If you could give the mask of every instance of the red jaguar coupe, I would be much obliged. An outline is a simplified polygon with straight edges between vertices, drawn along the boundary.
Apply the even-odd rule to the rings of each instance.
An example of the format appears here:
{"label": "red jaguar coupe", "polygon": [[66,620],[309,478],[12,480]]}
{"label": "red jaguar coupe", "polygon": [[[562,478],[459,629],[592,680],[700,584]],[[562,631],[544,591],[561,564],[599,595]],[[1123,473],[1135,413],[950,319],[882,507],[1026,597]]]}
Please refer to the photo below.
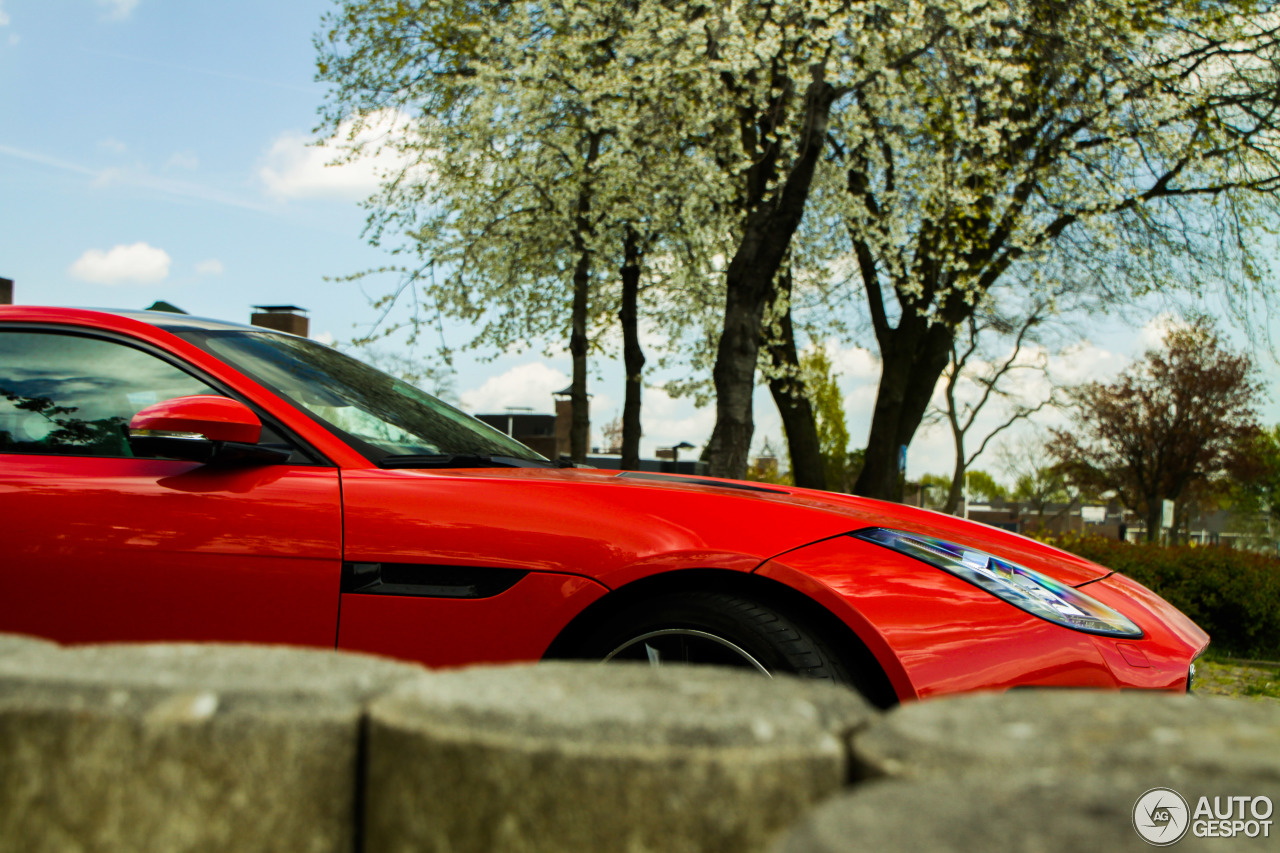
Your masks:
{"label": "red jaguar coupe", "polygon": [[1187,690],[1193,661],[1209,642],[1206,633],[1154,593],[1120,574],[1026,538],[933,512],[836,494],[705,478],[563,467],[417,389],[317,342],[263,329],[164,313],[0,306],[0,516],[5,546],[0,568],[0,631],[41,635],[63,642],[182,640],[281,643],[373,652],[436,666],[558,658],[718,664],[805,675],[852,685],[880,705],[950,693],[1034,686]]}

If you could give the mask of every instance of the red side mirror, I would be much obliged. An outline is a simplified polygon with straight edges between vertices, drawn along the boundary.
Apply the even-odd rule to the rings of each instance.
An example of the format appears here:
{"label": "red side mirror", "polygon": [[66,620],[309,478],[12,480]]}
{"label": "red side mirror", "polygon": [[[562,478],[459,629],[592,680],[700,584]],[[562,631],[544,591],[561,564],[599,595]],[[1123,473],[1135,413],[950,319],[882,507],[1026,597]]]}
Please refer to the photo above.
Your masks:
{"label": "red side mirror", "polygon": [[260,440],[262,426],[259,418],[243,403],[226,397],[207,395],[199,395],[176,398],[151,405],[136,413],[130,421],[130,433],[136,436],[177,437],[202,438],[209,441],[221,441],[255,444]]}

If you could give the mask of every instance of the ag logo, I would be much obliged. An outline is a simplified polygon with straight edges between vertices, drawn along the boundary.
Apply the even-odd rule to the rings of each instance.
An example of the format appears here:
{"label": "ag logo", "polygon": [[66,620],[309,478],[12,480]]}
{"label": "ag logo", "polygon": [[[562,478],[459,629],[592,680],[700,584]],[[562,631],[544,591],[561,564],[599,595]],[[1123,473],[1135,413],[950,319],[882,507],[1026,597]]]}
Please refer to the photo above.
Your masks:
{"label": "ag logo", "polygon": [[1148,790],[1139,797],[1134,806],[1132,816],[1133,826],[1143,840],[1155,846],[1166,846],[1174,844],[1186,834],[1190,823],[1190,816],[1187,803],[1183,797],[1172,789],[1160,787]]}

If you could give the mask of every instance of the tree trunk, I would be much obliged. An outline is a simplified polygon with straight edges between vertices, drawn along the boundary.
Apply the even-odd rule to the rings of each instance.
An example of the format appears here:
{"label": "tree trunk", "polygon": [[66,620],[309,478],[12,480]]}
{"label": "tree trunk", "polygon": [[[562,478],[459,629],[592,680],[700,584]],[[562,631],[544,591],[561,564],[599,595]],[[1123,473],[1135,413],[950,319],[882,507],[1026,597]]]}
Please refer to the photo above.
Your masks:
{"label": "tree trunk", "polygon": [[786,309],[779,321],[780,333],[778,340],[770,338],[766,343],[767,352],[775,373],[769,382],[769,387],[781,418],[787,442],[793,480],[796,486],[817,489],[827,489],[826,466],[821,450],[814,409],[801,373],[795,341],[790,302],[792,287],[791,275],[788,270],[779,276],[777,299],[785,300]]}
{"label": "tree trunk", "polygon": [[931,325],[917,314],[904,311],[897,327],[888,331],[881,343],[883,366],[866,452],[866,461],[854,488],[854,494],[901,502],[903,491],[903,471],[899,469],[900,448],[909,445],[922,420],[937,382],[948,362],[954,333],[950,327],[938,321]]}
{"label": "tree trunk", "polygon": [[[801,137],[805,141],[780,189],[771,188],[777,175],[773,152],[754,168],[749,179],[747,213],[742,238],[726,271],[726,299],[724,322],[713,373],[716,402],[716,423],[703,455],[713,476],[735,478],[745,477],[754,427],[752,405],[763,315],[773,291],[773,281],[787,255],[792,237],[801,221],[816,165],[825,141],[827,120],[836,91],[822,80],[819,68],[804,97],[805,130]],[[750,117],[753,128],[759,116]]]}
{"label": "tree trunk", "polygon": [[[590,214],[592,194],[589,177],[584,180],[578,196],[573,238],[577,258],[573,275],[573,297],[569,348],[572,360],[572,377],[570,391],[572,414],[570,433],[570,459],[576,463],[585,464],[590,442],[589,399],[587,391],[587,364],[588,344],[587,329],[591,268],[591,255],[588,243],[591,229]],[[592,133],[589,137],[585,163],[588,171],[598,156],[600,133]]]}
{"label": "tree trunk", "polygon": [[[962,500],[966,503],[965,510],[967,516],[967,492],[965,488],[965,480],[967,465],[964,443],[965,429],[961,427],[957,405],[955,401],[955,387],[959,380],[961,369],[969,354],[973,352],[972,346],[962,359],[953,345],[948,363],[951,369],[946,386],[947,408],[948,421],[951,428],[955,453],[953,475],[942,511],[954,516]],[[976,337],[977,332],[970,317],[970,342]]]}
{"label": "tree trunk", "polygon": [[589,397],[587,391],[587,357],[588,345],[586,327],[591,260],[589,252],[583,248],[574,269],[572,320],[569,348],[572,361],[572,377],[570,389],[570,398],[572,413],[570,432],[570,458],[576,463],[585,464],[589,446]]}
{"label": "tree trunk", "polygon": [[621,304],[619,314],[623,337],[623,355],[625,375],[625,392],[622,421],[621,465],[623,470],[638,470],[640,466],[641,402],[645,356],[639,341],[638,322],[638,302],[641,272],[641,253],[638,240],[633,230],[628,227],[624,241],[624,259],[621,271]]}
{"label": "tree trunk", "polygon": [[1163,517],[1163,504],[1161,499],[1158,495],[1147,496],[1147,520],[1146,542],[1151,543],[1158,543]]}
{"label": "tree trunk", "polygon": [[766,300],[755,293],[756,288],[742,281],[743,275],[736,284],[729,287],[726,296],[724,324],[713,369],[713,381],[716,392],[716,422],[704,453],[711,475],[719,477],[742,478],[746,471],[751,440],[754,429],[752,404],[761,325]]}
{"label": "tree trunk", "polygon": [[962,446],[961,446],[957,456],[947,498],[942,510],[945,513],[954,515],[965,497],[964,492],[964,480],[966,472]]}

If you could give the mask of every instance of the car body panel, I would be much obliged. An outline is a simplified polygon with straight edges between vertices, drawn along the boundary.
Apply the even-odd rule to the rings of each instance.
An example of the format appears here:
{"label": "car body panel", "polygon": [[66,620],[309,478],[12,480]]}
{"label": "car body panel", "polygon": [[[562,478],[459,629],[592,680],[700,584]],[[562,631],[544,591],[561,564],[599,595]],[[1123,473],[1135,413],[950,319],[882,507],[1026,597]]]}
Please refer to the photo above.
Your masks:
{"label": "car body panel", "polygon": [[[516,566],[530,559],[542,570],[581,572],[613,589],[660,569],[712,567],[749,572],[769,558],[818,541],[895,520],[893,526],[988,549],[1075,586],[1105,576],[1110,570],[1026,537],[938,513],[851,496],[782,487],[742,489],[737,482],[666,474],[660,479],[635,479],[610,471],[528,468],[443,470],[355,470],[343,474],[348,516],[348,560],[412,558],[421,538],[412,527],[439,524],[442,541],[431,546],[430,554],[446,551],[466,563],[472,550],[465,538],[480,518],[502,518],[501,529],[486,534],[485,549],[492,535],[509,545]],[[352,521],[363,513],[377,517],[377,524],[357,525]]]}
{"label": "car body panel", "polygon": [[876,656],[901,700],[983,689],[999,690],[1017,686],[1080,686],[1111,688],[1119,686],[1090,635],[1043,621],[954,576],[864,540],[845,536],[804,547],[764,564],[756,573],[800,590],[828,608],[850,628]]}
{"label": "car body panel", "polygon": [[4,630],[36,634],[64,642],[167,640],[250,641],[332,646],[336,633],[341,561],[341,527],[337,470],[332,468],[280,465],[226,470],[171,460],[6,454],[0,457],[0,518],[4,518],[6,556],[0,572],[0,625]]}
{"label": "car body panel", "polygon": [[504,592],[490,598],[456,599],[346,593],[342,597],[338,648],[410,659],[435,667],[459,666],[480,661],[491,663],[540,659],[570,619],[608,592],[604,587],[584,577],[534,571]]}
{"label": "car body panel", "polygon": [[661,571],[712,567],[749,573],[772,555],[804,543],[846,532],[857,524],[838,514],[824,515],[737,490],[700,487],[687,489],[617,477],[614,472],[544,469],[362,470],[343,471],[346,559],[352,561],[476,565],[587,575],[611,590]]}
{"label": "car body panel", "polygon": [[[1102,567],[1025,537],[935,512],[832,493],[701,478],[542,467],[382,470],[331,428],[180,336],[187,330],[244,328],[184,316],[0,306],[0,329],[36,326],[127,341],[191,372],[291,435],[314,463],[224,468],[170,460],[0,453],[0,516],[6,520],[11,558],[0,567],[0,628],[72,642],[107,640],[232,640],[324,646],[380,653],[440,666],[539,658],[583,616],[655,579],[730,577],[784,586],[830,613],[871,651],[902,701],[970,690],[1039,686],[1185,688],[1188,666],[1208,640],[1202,631],[1153,592]],[[881,526],[946,539],[1005,558],[1080,588],[1138,622],[1142,639],[1117,641],[1045,622],[944,571],[847,533]],[[385,565],[527,572],[497,594],[467,598],[342,590],[344,566]]]}
{"label": "car body panel", "polygon": [[1104,603],[1123,612],[1145,630],[1142,641],[1126,641],[1097,636],[1093,639],[1119,682],[1131,688],[1183,691],[1187,688],[1188,662],[1203,652],[1209,644],[1209,636],[1192,621],[1162,598],[1138,582],[1119,573],[1112,573],[1108,577],[1083,587],[1082,591]]}

